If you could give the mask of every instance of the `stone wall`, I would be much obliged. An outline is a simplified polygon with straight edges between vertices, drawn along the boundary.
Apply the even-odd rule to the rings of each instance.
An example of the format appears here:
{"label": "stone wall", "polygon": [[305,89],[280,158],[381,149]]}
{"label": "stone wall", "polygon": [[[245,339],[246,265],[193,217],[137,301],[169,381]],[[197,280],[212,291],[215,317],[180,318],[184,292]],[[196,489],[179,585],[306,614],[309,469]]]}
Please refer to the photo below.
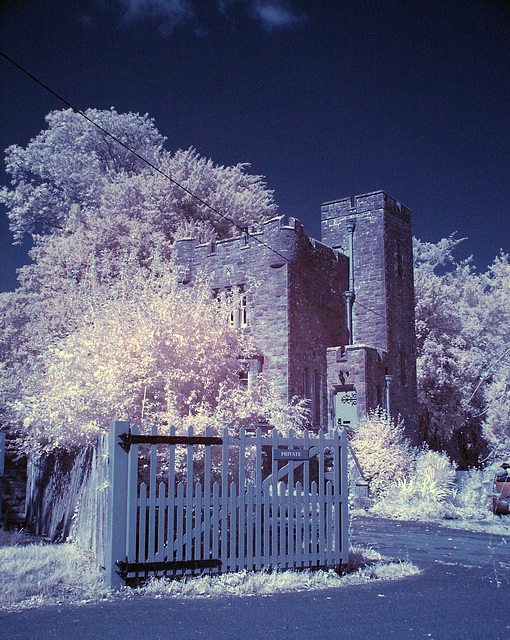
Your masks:
{"label": "stone wall", "polygon": [[70,533],[80,496],[88,481],[91,472],[94,455],[94,448],[91,446],[72,452],[64,450],[59,450],[28,460],[28,470],[26,506],[26,525],[28,530],[35,535],[43,535],[59,542],[66,540]]}
{"label": "stone wall", "polygon": [[247,287],[247,330],[254,338],[263,360],[263,370],[276,379],[280,393],[288,400],[296,395],[314,398],[320,418],[311,420],[318,427],[327,417],[326,348],[334,344],[344,344],[346,339],[344,289],[347,282],[347,258],[319,242],[306,237],[299,221],[291,218],[286,226],[281,217],[265,223],[261,229],[248,235],[202,245],[191,239],[184,239],[176,242],[175,263],[182,283],[189,287],[202,274],[207,274],[212,290],[223,291],[231,287]]}
{"label": "stone wall", "polygon": [[14,446],[14,439],[7,433],[6,442],[6,447],[4,469],[4,476],[0,478],[0,484],[2,500],[1,520],[7,526],[23,526],[25,521],[25,504],[26,492],[27,464],[26,457],[18,454]]}
{"label": "stone wall", "polygon": [[[287,373],[288,365],[288,262],[295,254],[298,234],[302,234],[301,224],[292,220],[290,227],[283,227],[281,218],[275,218],[265,224],[263,228],[249,236],[239,236],[214,243],[200,244],[194,239],[185,239],[177,241],[175,249],[175,263],[181,283],[191,287],[196,280],[205,274],[213,291],[221,292],[233,287],[243,287],[247,289],[247,325],[245,330],[254,337],[263,360],[263,369],[275,377],[280,392],[286,399],[289,393]],[[268,247],[273,247],[278,253],[271,251]]]}
{"label": "stone wall", "polygon": [[[381,191],[328,203],[322,206],[322,243],[306,237],[301,224],[292,217],[286,226],[281,218],[275,218],[243,235],[214,243],[200,244],[195,239],[184,239],[176,242],[175,263],[182,284],[189,286],[202,274],[206,274],[213,289],[219,292],[232,287],[247,288],[247,324],[245,328],[255,339],[264,371],[275,376],[280,394],[289,401],[295,394],[309,398],[313,407],[312,426],[327,426],[330,385],[326,352],[329,347],[345,347],[348,343],[364,347],[365,365],[358,366],[354,349],[349,349],[350,368],[365,372],[356,375],[360,406],[372,407],[386,400],[385,374],[393,377],[389,393],[392,413],[403,415],[410,432],[414,431],[416,411],[416,382],[414,320],[414,299],[411,220],[408,209]],[[349,264],[352,263],[354,297],[352,337],[348,335],[345,293],[349,288]],[[349,227],[354,230],[352,236],[352,257]]]}
{"label": "stone wall", "polygon": [[414,294],[411,223],[410,211],[383,191],[328,203],[321,207],[323,242],[350,254],[350,247],[348,225],[354,223],[353,242],[354,287],[355,299],[353,310],[353,344],[367,345],[372,348],[385,353],[385,373],[394,377],[390,386],[390,405],[392,414],[403,416],[410,433],[414,431],[416,419],[416,377],[414,321]]}
{"label": "stone wall", "polygon": [[333,426],[334,398],[335,391],[352,385],[356,392],[357,400],[357,411],[358,423],[369,410],[378,406],[386,407],[386,387],[385,383],[386,353],[364,345],[349,345],[344,348],[331,348],[327,350],[328,368],[328,388],[332,390],[330,397],[330,425]]}
{"label": "stone wall", "polygon": [[333,251],[328,247],[316,241],[307,239],[301,245],[296,261],[290,264],[289,291],[289,366],[290,394],[309,398],[312,411],[311,425],[317,427],[327,425],[328,396],[326,350],[333,345],[345,345],[347,338],[345,303],[343,293],[347,285],[348,271],[348,261],[346,257]]}

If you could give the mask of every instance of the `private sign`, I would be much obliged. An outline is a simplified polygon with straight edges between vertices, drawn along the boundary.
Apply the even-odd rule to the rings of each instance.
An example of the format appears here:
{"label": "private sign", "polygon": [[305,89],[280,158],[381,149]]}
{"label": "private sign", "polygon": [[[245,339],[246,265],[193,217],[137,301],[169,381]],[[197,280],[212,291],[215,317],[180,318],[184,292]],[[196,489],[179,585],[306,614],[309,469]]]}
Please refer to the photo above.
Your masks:
{"label": "private sign", "polygon": [[273,459],[276,460],[300,461],[309,459],[309,450],[293,449],[273,449]]}

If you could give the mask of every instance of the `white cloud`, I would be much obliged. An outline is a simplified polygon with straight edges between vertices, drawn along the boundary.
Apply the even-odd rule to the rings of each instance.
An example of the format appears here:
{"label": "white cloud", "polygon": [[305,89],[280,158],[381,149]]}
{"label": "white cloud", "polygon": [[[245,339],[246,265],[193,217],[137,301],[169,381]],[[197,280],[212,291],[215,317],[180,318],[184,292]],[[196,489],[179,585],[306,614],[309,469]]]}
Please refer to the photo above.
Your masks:
{"label": "white cloud", "polygon": [[305,20],[305,17],[296,14],[290,3],[285,0],[254,0],[251,10],[252,16],[257,19],[261,20],[265,28],[270,31],[276,29],[292,28]]}
{"label": "white cloud", "polygon": [[253,19],[260,20],[265,29],[269,31],[280,29],[287,29],[292,28],[305,21],[307,16],[297,14],[289,0],[217,0],[218,11],[228,18],[231,10],[235,5],[240,6],[245,6],[249,16]]}
{"label": "white cloud", "polygon": [[236,1],[237,0],[218,0],[218,3],[217,1],[219,11],[224,15],[226,15],[229,9]]}
{"label": "white cloud", "polygon": [[194,11],[189,0],[121,0],[121,3],[124,8],[124,12],[123,16],[124,20],[129,22],[151,20],[159,22],[161,31],[165,34],[169,34],[178,26],[194,17]]}

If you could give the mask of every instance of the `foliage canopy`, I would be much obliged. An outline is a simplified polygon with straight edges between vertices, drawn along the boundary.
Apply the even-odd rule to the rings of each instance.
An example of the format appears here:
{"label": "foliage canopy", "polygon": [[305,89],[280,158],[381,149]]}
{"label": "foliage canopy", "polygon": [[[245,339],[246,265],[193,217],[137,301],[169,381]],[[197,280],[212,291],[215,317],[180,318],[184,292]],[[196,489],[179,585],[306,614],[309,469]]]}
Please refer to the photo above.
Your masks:
{"label": "foliage canopy", "polygon": [[[230,167],[217,166],[191,149],[170,153],[163,148],[165,140],[148,116],[90,109],[85,115],[173,179],[173,183],[72,110],[54,111],[47,116],[48,128],[37,135],[24,149],[14,144],[6,150],[6,165],[13,184],[0,192],[0,200],[7,208],[15,241],[33,234],[32,264],[19,270],[20,288],[0,297],[2,335],[0,339],[2,390],[6,419],[22,428],[24,446],[70,447],[87,442],[105,428],[113,417],[139,421],[171,422],[177,426],[202,425],[214,415],[217,425],[238,428],[243,421],[269,420],[282,429],[300,422],[307,411],[301,402],[287,408],[267,380],[248,390],[241,386],[238,373],[243,361],[255,352],[246,334],[229,326],[228,318],[237,297],[215,302],[205,281],[188,290],[177,287],[172,274],[172,249],[176,238],[193,234],[204,241],[227,237],[273,216],[277,207],[261,176],[248,175],[246,163]],[[189,191],[224,214],[232,224],[190,195]]]}

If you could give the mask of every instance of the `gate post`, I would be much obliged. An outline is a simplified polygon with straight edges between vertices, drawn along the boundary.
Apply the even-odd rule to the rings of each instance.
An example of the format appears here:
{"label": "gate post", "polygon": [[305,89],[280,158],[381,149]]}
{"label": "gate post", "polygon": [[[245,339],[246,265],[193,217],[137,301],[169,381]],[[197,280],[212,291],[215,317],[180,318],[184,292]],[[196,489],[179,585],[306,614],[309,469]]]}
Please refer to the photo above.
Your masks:
{"label": "gate post", "polygon": [[129,431],[129,422],[115,421],[110,424],[108,439],[109,460],[108,471],[109,494],[108,507],[106,541],[106,584],[111,588],[118,588],[124,585],[124,581],[117,572],[116,561],[124,561],[126,557],[127,511],[128,463],[128,454],[121,448],[119,435]]}

